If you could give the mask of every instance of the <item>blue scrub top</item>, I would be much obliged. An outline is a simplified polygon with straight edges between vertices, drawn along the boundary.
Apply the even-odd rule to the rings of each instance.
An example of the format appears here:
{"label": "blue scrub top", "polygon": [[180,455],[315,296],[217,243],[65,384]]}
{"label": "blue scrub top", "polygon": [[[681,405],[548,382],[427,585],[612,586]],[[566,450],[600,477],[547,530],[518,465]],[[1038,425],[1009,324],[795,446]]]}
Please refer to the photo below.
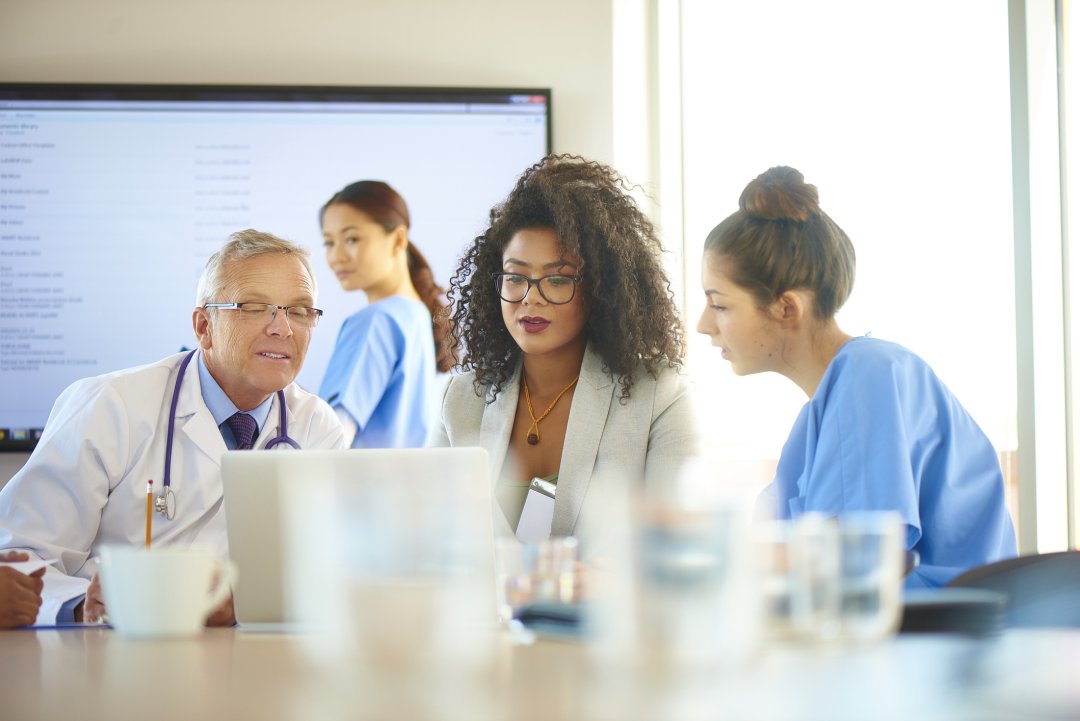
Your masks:
{"label": "blue scrub top", "polygon": [[419,301],[398,296],[391,296],[367,306],[347,319],[341,329],[319,392],[320,396],[332,406],[344,408],[357,423],[358,431],[351,446],[355,448],[392,447],[420,447],[424,444],[434,411],[436,372],[432,319],[427,307]]}
{"label": "blue scrub top", "polygon": [[907,548],[920,552],[921,564],[905,581],[908,588],[939,587],[969,568],[1016,555],[1016,536],[1004,502],[1004,482],[996,450],[972,418],[922,359],[897,344],[862,336],[845,343],[828,367],[813,398],[804,406],[783,449],[774,480],[778,517],[784,520],[812,510],[830,515],[862,510],[898,510],[907,528]]}

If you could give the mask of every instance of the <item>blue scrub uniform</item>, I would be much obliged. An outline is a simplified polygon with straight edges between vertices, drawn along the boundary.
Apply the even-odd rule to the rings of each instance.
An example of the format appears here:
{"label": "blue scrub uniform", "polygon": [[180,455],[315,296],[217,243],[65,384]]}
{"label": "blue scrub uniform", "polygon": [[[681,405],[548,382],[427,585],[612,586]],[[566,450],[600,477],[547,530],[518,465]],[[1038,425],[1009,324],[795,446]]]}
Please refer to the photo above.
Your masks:
{"label": "blue scrub uniform", "polygon": [[352,448],[395,447],[423,447],[433,415],[436,374],[435,354],[431,316],[425,305],[419,301],[398,296],[391,296],[367,306],[347,319],[340,331],[318,395],[332,406],[344,408],[357,423],[358,429]]}
{"label": "blue scrub uniform", "polygon": [[907,526],[907,547],[920,553],[921,565],[905,580],[908,588],[939,587],[969,568],[1017,555],[1015,533],[1004,502],[1004,483],[997,454],[986,435],[923,360],[899,345],[865,336],[846,342],[830,364],[813,398],[802,410],[783,449],[775,478],[778,518],[792,518],[810,510],[831,515],[860,510],[897,510]]}

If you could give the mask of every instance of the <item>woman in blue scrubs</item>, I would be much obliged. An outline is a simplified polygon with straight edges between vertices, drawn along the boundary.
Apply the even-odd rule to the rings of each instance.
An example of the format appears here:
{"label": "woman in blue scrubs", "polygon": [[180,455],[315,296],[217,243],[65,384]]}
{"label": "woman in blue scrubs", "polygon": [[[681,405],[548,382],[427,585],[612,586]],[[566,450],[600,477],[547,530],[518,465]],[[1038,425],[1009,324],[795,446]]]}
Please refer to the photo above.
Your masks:
{"label": "woman in blue scrubs", "polygon": [[361,290],[369,303],[343,323],[319,393],[341,417],[352,447],[422,447],[434,412],[436,371],[452,368],[443,289],[435,284],[430,266],[408,237],[409,213],[404,199],[387,183],[366,179],[346,186],[324,205],[320,213],[327,262],[345,291]]}
{"label": "woman in blue scrubs", "polygon": [[775,493],[777,518],[787,519],[812,510],[834,516],[850,511],[895,510],[906,524],[907,548],[918,552],[922,563],[906,580],[907,587],[939,587],[969,568],[1016,555],[1015,533],[1004,502],[1004,484],[997,453],[981,429],[924,361],[899,345],[875,338],[850,336],[839,328],[834,315],[853,290],[856,254],[847,234],[819,207],[817,189],[792,168],[776,166],[759,176],[744,189],[736,211],[712,230],[705,243],[702,278],[707,304],[698,325],[739,375],[773,371],[790,378],[809,396],[783,449],[771,491]]}

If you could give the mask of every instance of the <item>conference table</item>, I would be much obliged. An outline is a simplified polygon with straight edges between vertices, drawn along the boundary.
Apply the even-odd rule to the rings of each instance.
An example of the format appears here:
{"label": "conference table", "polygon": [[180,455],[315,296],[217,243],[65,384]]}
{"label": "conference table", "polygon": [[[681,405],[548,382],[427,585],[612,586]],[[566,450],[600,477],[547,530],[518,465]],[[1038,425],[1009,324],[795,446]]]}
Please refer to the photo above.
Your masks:
{"label": "conference table", "polygon": [[948,720],[1080,719],[1080,629],[1023,629],[985,638],[946,634],[906,634],[869,646],[765,643],[744,658],[715,667],[657,667],[602,662],[583,641],[541,637],[528,644],[501,630],[490,662],[471,670],[436,664],[420,669],[351,662],[338,656],[324,657],[303,633],[251,633],[234,629],[209,629],[196,637],[177,640],[133,640],[105,627],[0,631],[0,717],[1,721],[127,719],[345,719],[458,720],[664,719],[829,720],[859,719]]}

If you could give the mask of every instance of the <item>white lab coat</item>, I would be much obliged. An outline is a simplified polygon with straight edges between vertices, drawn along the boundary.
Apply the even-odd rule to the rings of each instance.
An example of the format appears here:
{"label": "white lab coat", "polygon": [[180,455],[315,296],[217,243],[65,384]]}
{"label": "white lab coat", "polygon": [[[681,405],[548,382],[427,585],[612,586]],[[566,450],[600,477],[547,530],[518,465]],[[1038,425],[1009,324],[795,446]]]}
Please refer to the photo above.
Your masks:
{"label": "white lab coat", "polygon": [[[53,624],[63,603],[83,593],[97,568],[93,558],[103,544],[142,545],[145,540],[146,481],[154,480],[155,496],[162,486],[170,403],[177,371],[185,354],[178,354],[149,365],[81,380],[68,387],[56,401],[37,447],[24,466],[0,492],[0,549],[23,549],[49,563],[37,625]],[[171,465],[171,484],[176,496],[176,512],[172,521],[155,512],[152,521],[152,543],[207,547],[225,558],[228,554],[220,460],[227,446],[202,397],[197,358],[186,369],[177,406]],[[285,389],[289,435],[305,449],[345,448],[342,427],[332,409],[322,400],[292,384]],[[254,447],[259,448],[280,433],[277,395]]]}

